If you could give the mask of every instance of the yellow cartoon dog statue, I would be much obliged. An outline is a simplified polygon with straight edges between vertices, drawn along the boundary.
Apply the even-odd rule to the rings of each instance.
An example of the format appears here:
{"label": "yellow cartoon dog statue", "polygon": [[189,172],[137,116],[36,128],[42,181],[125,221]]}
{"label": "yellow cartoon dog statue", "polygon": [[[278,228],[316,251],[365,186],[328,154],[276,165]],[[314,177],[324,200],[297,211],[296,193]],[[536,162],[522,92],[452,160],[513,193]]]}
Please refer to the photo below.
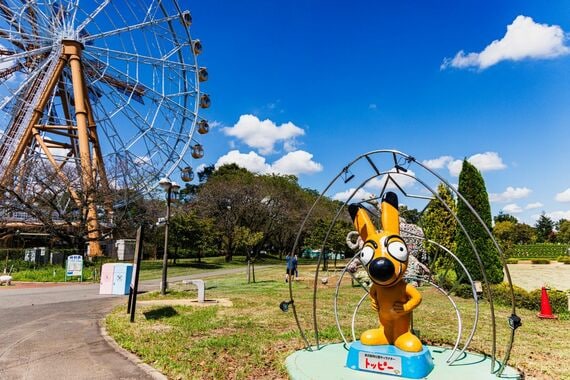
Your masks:
{"label": "yellow cartoon dog statue", "polygon": [[372,307],[378,314],[380,326],[366,331],[361,335],[360,341],[352,344],[346,364],[350,368],[373,372],[378,372],[414,378],[426,376],[433,368],[431,356],[421,342],[410,330],[411,312],[420,304],[422,299],[418,290],[403,279],[408,264],[408,249],[400,234],[398,203],[397,194],[388,191],[381,201],[381,217],[382,231],[377,231],[367,212],[362,206],[351,204],[348,209],[350,215],[364,245],[359,254],[359,259],[368,271],[372,284],[369,293]]}

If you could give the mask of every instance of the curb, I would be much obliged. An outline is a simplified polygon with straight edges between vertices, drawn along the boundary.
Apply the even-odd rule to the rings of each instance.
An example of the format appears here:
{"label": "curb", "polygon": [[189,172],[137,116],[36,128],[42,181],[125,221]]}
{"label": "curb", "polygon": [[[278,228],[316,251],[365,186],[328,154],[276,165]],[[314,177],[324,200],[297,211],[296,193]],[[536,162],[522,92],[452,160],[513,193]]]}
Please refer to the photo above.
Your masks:
{"label": "curb", "polygon": [[99,329],[101,335],[104,339],[114,350],[139,367],[143,371],[151,377],[156,380],[168,380],[168,378],[163,374],[156,369],[146,363],[143,362],[139,357],[132,353],[119,346],[116,342],[107,332],[105,327],[104,318],[98,321]]}

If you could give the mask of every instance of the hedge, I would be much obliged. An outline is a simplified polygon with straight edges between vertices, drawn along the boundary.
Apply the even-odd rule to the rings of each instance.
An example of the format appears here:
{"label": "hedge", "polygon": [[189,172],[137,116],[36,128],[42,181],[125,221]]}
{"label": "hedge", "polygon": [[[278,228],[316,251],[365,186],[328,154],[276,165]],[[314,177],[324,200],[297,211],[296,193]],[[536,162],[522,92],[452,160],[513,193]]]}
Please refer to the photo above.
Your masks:
{"label": "hedge", "polygon": [[[540,311],[542,293],[540,288],[529,292],[522,288],[513,285],[513,290],[516,306],[530,310]],[[549,289],[548,293],[550,304],[554,313],[564,313],[568,312],[568,296],[566,292],[561,291],[554,289]],[[508,284],[503,283],[496,285],[491,285],[491,290],[494,303],[506,306],[511,306],[511,294]],[[459,297],[466,298],[472,298],[472,293],[470,285],[462,284],[454,289],[454,294]],[[481,297],[485,300],[486,296],[485,288]]]}
{"label": "hedge", "polygon": [[555,259],[561,256],[567,256],[568,250],[570,246],[569,244],[562,244],[544,243],[539,244],[515,245],[509,249],[507,254],[509,257],[522,259],[529,258],[550,258]]}

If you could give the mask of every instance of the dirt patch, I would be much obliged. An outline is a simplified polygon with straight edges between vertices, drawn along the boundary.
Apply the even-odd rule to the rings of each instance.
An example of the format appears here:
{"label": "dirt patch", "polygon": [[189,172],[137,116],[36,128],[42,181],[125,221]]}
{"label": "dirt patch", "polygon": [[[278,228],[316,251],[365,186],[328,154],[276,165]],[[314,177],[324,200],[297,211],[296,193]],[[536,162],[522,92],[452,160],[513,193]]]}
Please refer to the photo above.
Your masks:
{"label": "dirt patch", "polygon": [[518,286],[527,290],[539,289],[543,286],[550,287],[560,290],[570,290],[570,265],[557,262],[551,262],[551,264],[539,264],[525,263],[509,264],[508,267],[514,285]]}

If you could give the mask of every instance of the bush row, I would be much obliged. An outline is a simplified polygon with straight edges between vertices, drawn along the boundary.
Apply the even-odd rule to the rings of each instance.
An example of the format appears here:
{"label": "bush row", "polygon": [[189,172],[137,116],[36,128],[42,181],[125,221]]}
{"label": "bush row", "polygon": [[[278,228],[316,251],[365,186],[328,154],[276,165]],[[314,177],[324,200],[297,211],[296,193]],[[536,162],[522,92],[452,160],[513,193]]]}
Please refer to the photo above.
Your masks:
{"label": "bush row", "polygon": [[568,250],[570,247],[570,245],[566,244],[561,244],[541,243],[543,244],[538,244],[516,245],[510,248],[506,253],[508,257],[517,258],[555,258],[567,255]]}
{"label": "bush row", "polygon": [[[529,292],[522,288],[513,285],[513,290],[516,306],[531,310],[535,310],[539,311],[541,306],[541,289],[536,289]],[[549,289],[548,293],[550,304],[554,313],[563,313],[568,312],[568,296],[566,292],[561,291],[554,289]],[[506,306],[511,306],[511,294],[508,284],[503,283],[496,285],[491,285],[491,292],[494,303]],[[471,286],[467,284],[461,284],[456,287],[454,294],[463,298],[472,298],[472,293]],[[486,299],[488,295],[485,288],[483,292],[482,298]]]}
{"label": "bush row", "polygon": [[[549,264],[551,261],[547,259],[531,259],[532,264]],[[560,256],[555,260],[557,261],[566,264],[570,264],[570,256]],[[520,260],[521,259],[513,258],[509,258],[505,260],[507,264],[517,264]]]}

